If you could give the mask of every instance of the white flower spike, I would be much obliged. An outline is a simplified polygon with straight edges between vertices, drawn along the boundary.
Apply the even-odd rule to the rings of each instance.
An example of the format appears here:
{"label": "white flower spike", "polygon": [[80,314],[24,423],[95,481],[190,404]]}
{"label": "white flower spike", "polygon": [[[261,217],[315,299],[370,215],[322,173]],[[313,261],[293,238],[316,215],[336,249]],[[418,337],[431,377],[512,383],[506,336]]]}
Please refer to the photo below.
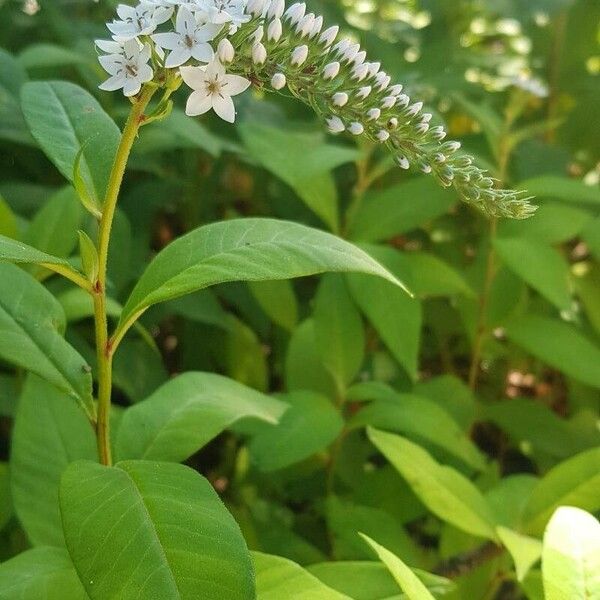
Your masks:
{"label": "white flower spike", "polygon": [[123,88],[124,95],[128,97],[134,96],[139,93],[143,84],[152,80],[154,74],[152,69],[148,64],[151,53],[149,45],[142,46],[135,38],[126,42],[122,48],[123,52],[119,54],[110,54],[99,57],[100,65],[112,76],[98,87],[104,91],[115,91]]}
{"label": "white flower spike", "polygon": [[234,123],[236,114],[232,97],[246,91],[252,82],[240,76],[227,74],[224,67],[218,60],[214,60],[205,67],[182,67],[180,71],[184,82],[194,90],[187,101],[186,112],[187,116],[197,116],[205,113],[213,109],[219,117],[228,122]]}
{"label": "white flower spike", "polygon": [[195,17],[185,6],[181,6],[178,11],[176,20],[175,31],[168,33],[158,33],[151,36],[153,41],[162,48],[170,51],[165,63],[166,68],[178,67],[186,63],[192,58],[200,62],[207,63],[213,59],[214,53],[213,48],[208,42],[213,40],[223,26],[209,23],[198,25]]}

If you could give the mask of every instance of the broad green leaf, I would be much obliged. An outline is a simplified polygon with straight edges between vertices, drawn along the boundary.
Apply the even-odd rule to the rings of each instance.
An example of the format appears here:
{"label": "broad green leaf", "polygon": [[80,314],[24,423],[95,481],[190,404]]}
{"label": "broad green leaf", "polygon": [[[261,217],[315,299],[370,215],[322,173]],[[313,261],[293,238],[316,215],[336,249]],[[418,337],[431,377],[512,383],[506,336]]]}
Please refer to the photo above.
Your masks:
{"label": "broad green leaf", "polygon": [[545,600],[597,600],[600,596],[600,524],[594,516],[580,509],[564,505],[554,513],[544,534],[542,566]]}
{"label": "broad green leaf", "polygon": [[230,325],[227,312],[223,309],[214,293],[210,290],[200,290],[202,291],[178,298],[164,305],[165,310],[171,310],[175,313],[193,321],[213,325],[226,331]]}
{"label": "broad green leaf", "polygon": [[97,460],[97,455],[95,435],[83,412],[74,404],[68,396],[34,375],[29,375],[19,400],[13,431],[11,452],[12,494],[16,513],[30,541],[35,545],[65,546],[58,504],[58,493],[61,475],[70,462],[81,459]]}
{"label": "broad green leaf", "polygon": [[353,271],[376,275],[388,280],[391,284],[400,285],[394,277],[363,251],[330,234],[294,223],[269,219],[246,218],[221,222],[201,227],[178,239],[161,251],[150,264],[132,292],[125,306],[121,320],[121,330],[153,304],[178,297],[216,284],[231,281],[265,281],[294,278],[331,271],[342,272]]}
{"label": "broad green leaf", "polygon": [[289,331],[293,331],[297,324],[299,308],[292,284],[287,280],[280,280],[276,281],[260,281],[249,282],[249,287],[252,294],[266,314],[272,319],[274,323]]}
{"label": "broad green leaf", "polygon": [[370,192],[366,195],[350,226],[350,238],[357,241],[372,242],[383,241],[417,228],[431,220],[447,212],[457,200],[455,195],[440,187],[430,177],[420,177],[388,188],[382,191]]}
{"label": "broad green leaf", "polygon": [[416,437],[420,441],[425,441],[442,449],[447,453],[473,468],[480,470],[485,469],[485,462],[480,452],[449,414],[442,408],[434,402],[422,397],[406,394],[398,394],[388,388],[389,392],[382,396],[371,396],[375,401],[362,408],[349,422],[349,427],[361,427],[368,426]]}
{"label": "broad green leaf", "polygon": [[593,512],[600,509],[600,495],[598,491],[600,487],[600,446],[581,453],[557,465],[542,478],[534,489],[525,510],[524,518],[528,531],[535,533],[541,532],[555,510],[560,506],[569,505]]}
{"label": "broad green leaf", "polygon": [[0,279],[4,283],[0,288],[0,358],[39,375],[80,402],[89,413],[93,412],[92,401],[92,380],[89,366],[81,356],[63,338],[61,334],[65,326],[65,315],[59,303],[44,287],[29,275],[13,264],[0,264]]}
{"label": "broad green leaf", "polygon": [[332,376],[323,364],[317,345],[315,326],[313,319],[307,319],[296,328],[291,337],[287,351],[285,363],[285,374],[286,386],[289,391],[302,390],[311,390],[325,395],[334,398],[337,392],[336,386]]}
{"label": "broad green leaf", "polygon": [[364,534],[359,534],[375,552],[382,562],[388,569],[401,589],[409,600],[434,600],[434,598],[426,587],[407,565],[391,552]]}
{"label": "broad green leaf", "polygon": [[538,358],[575,379],[596,388],[600,388],[600,348],[571,325],[557,319],[553,319],[532,314],[512,321],[506,326],[506,334],[510,340]]}
{"label": "broad green leaf", "polygon": [[53,67],[61,67],[81,64],[85,62],[85,58],[81,54],[58,45],[47,43],[39,43],[29,45],[19,54],[18,60],[23,67],[27,69],[33,69]]}
{"label": "broad green leaf", "polygon": [[[413,379],[416,378],[418,357],[420,345],[420,334],[422,319],[422,308],[420,302],[410,297],[402,290],[386,281],[367,278],[361,275],[352,274],[347,276],[351,294],[361,310],[375,329],[393,356]],[[397,273],[402,271],[406,264],[399,258],[400,253],[390,248],[368,246],[368,252],[375,251],[378,260]]]}
{"label": "broad green leaf", "polygon": [[429,297],[462,294],[468,296],[474,296],[473,290],[459,272],[433,254],[422,252],[406,252],[401,255],[411,272],[410,283],[411,291],[418,297]]}
{"label": "broad green leaf", "polygon": [[82,152],[79,166],[81,174],[97,204],[101,204],[104,196],[120,137],[119,129],[94,98],[86,91],[72,83],[59,81],[27,83],[23,88],[21,96],[23,112],[32,134],[48,157],[68,181],[73,181],[75,163],[78,153]]}
{"label": "broad green leaf", "polygon": [[32,264],[52,264],[68,266],[68,262],[63,258],[51,255],[11,238],[0,234],[0,261],[6,261],[15,263]]}
{"label": "broad green leaf", "polygon": [[[386,566],[380,562],[364,561],[345,561],[341,562],[325,562],[312,565],[307,570],[327,585],[343,593],[350,594],[354,600],[400,600],[398,593],[398,585]],[[443,596],[454,589],[454,583],[449,579],[417,569],[411,569],[434,596]],[[359,542],[364,544],[359,537]]]}
{"label": "broad green leaf", "polygon": [[26,72],[19,62],[11,54],[0,48],[0,138],[8,141],[31,146],[34,142],[29,133],[20,108],[19,95],[22,87],[28,79]]}
{"label": "broad green leaf", "polygon": [[515,565],[517,577],[518,581],[522,581],[529,571],[541,557],[542,553],[542,543],[538,540],[522,534],[505,527],[499,526],[497,530],[499,538],[510,554]]}
{"label": "broad green leaf", "polygon": [[41,547],[28,550],[0,564],[0,600],[89,600],[70,559],[64,549],[49,547]]}
{"label": "broad green leaf", "polygon": [[534,196],[542,198],[553,198],[569,202],[598,205],[600,205],[600,191],[597,186],[587,185],[579,180],[569,179],[565,177],[547,175],[538,178],[530,179],[519,184],[519,188],[526,190],[528,194]]}
{"label": "broad green leaf", "polygon": [[208,481],[191,469],[182,465],[144,461],[126,461],[109,468],[85,460],[70,464],[63,476],[60,491],[60,505],[67,548],[86,591],[92,600],[130,600],[142,598],[160,598],[164,600],[223,598],[230,600],[250,600],[254,598],[254,575],[250,556],[238,526]]}
{"label": "broad green leaf", "polygon": [[565,259],[557,250],[546,244],[532,239],[515,239],[496,239],[494,246],[499,256],[509,268],[560,310],[570,310],[572,301],[569,286],[569,266]]}
{"label": "broad green leaf", "polygon": [[327,586],[314,576],[292,561],[278,556],[274,556],[253,551],[252,556],[256,573],[257,600],[353,600],[348,596],[342,594]]}
{"label": "broad green leaf", "polygon": [[496,524],[491,508],[481,493],[471,481],[454,469],[439,464],[422,448],[399,436],[368,428],[369,438],[406,480],[419,498],[435,515],[459,529],[480,537],[497,540],[495,529]]}
{"label": "broad green leaf", "polygon": [[342,394],[347,384],[351,383],[360,370],[364,358],[365,348],[365,336],[361,316],[348,292],[346,283],[340,274],[327,274],[322,279],[316,296],[314,314],[314,323],[317,346],[324,365],[336,381],[338,390]]}
{"label": "broad green leaf", "polygon": [[19,237],[19,234],[17,222],[17,218],[5,200],[0,195],[0,235],[15,239]]}
{"label": "broad green leaf", "polygon": [[248,417],[275,424],[287,408],[285,404],[225,377],[209,373],[187,372],[167,382],[147,399],[127,409],[122,416],[116,443],[116,451],[119,459],[143,459],[182,462],[235,422]]}
{"label": "broad green leaf", "polygon": [[337,192],[330,172],[342,164],[356,160],[358,153],[352,149],[324,143],[321,135],[294,132],[287,129],[278,129],[257,123],[246,122],[239,127],[242,139],[252,157],[262,166],[278,177],[292,188],[309,208],[316,214],[334,231],[338,230]]}
{"label": "broad green leaf", "polygon": [[265,426],[250,442],[250,455],[261,471],[269,472],[284,468],[308,458],[318,452],[324,450],[336,439],[343,427],[343,420],[329,399],[315,393],[297,391],[280,397],[290,404],[277,425]]}

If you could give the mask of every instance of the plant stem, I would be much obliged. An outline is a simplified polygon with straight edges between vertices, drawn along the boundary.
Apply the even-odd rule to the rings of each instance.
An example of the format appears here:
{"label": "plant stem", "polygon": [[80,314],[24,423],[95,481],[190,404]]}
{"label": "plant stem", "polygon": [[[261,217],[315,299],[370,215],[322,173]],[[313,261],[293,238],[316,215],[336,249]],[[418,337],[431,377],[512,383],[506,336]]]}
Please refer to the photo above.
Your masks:
{"label": "plant stem", "polygon": [[112,370],[113,348],[109,342],[106,306],[106,290],[108,255],[111,231],[120,190],[129,156],[140,127],[144,120],[144,111],[157,88],[146,86],[135,100],[124,128],[111,173],[102,209],[102,217],[99,224],[98,247],[99,268],[97,281],[93,287],[96,346],[98,369],[98,416],[96,426],[96,432],[99,460],[103,465],[112,465],[110,440],[110,412],[112,385]]}

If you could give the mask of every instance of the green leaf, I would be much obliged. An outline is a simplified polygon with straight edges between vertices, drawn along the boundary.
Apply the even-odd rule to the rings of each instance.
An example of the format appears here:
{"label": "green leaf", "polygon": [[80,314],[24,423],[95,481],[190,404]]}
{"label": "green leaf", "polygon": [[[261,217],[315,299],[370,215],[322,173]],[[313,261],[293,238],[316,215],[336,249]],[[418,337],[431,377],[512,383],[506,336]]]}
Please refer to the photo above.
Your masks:
{"label": "green leaf", "polygon": [[555,249],[541,242],[530,239],[496,239],[494,245],[499,256],[509,268],[560,310],[569,311],[572,302],[569,283],[569,266],[563,256]]}
{"label": "green leaf", "polygon": [[286,408],[285,404],[225,377],[209,373],[187,372],[167,382],[147,399],[127,409],[122,416],[116,443],[116,451],[120,460],[134,458],[180,462],[184,461],[229,426],[242,419],[252,418],[273,424],[277,423]]}
{"label": "green leaf", "polygon": [[328,587],[313,575],[303,569],[297,564],[288,559],[253,551],[252,556],[256,572],[257,600],[352,600],[351,598]]}
{"label": "green leaf", "polygon": [[59,81],[27,83],[23,88],[21,96],[23,112],[32,134],[48,157],[68,181],[73,181],[75,160],[83,147],[79,168],[82,176],[96,203],[102,203],[118,145],[120,141],[120,133],[118,128],[93,97],[83,89],[71,83]]}
{"label": "green leaf", "polygon": [[18,60],[23,67],[27,69],[33,69],[55,67],[61,67],[81,64],[86,62],[81,54],[58,45],[47,43],[35,43],[27,46],[19,55]]}
{"label": "green leaf", "polygon": [[35,545],[64,546],[64,540],[58,504],[58,493],[61,475],[70,462],[81,459],[97,460],[96,440],[92,429],[84,414],[67,395],[35,376],[29,375],[19,400],[13,431],[11,452],[12,494],[16,513],[30,541]]}
{"label": "green leaf", "polygon": [[532,492],[525,510],[524,519],[529,532],[540,533],[556,509],[563,505],[569,505],[593,512],[600,509],[600,496],[598,492],[600,485],[600,446],[586,451],[560,463],[550,470],[539,482]]}
{"label": "green leaf", "polygon": [[28,245],[0,234],[0,260],[16,263],[29,264],[44,264],[63,265],[68,266],[68,262],[63,258],[50,255]]}
{"label": "green leaf", "polygon": [[420,500],[439,518],[470,534],[496,541],[497,537],[495,530],[496,523],[491,508],[475,485],[456,470],[439,464],[422,448],[399,436],[368,428],[369,438],[406,480]]}
{"label": "green leaf", "polygon": [[[422,310],[420,302],[410,297],[403,290],[389,284],[389,282],[353,274],[347,276],[350,291],[354,299],[394,357],[412,378],[416,378],[420,343],[420,334],[422,319]],[[368,253],[374,252],[381,263],[397,272],[401,272],[405,265],[398,252],[390,248],[368,246]]]}
{"label": "green leaf", "polygon": [[338,412],[327,398],[315,393],[297,391],[280,397],[290,405],[276,426],[265,426],[250,442],[250,455],[261,471],[269,472],[284,468],[301,461],[325,449],[336,439],[343,427],[343,420]]}
{"label": "green leaf", "polygon": [[80,254],[83,268],[83,270],[90,282],[95,282],[98,276],[99,260],[97,250],[94,243],[84,231],[78,230]]}
{"label": "green leaf", "polygon": [[596,186],[587,185],[579,180],[569,179],[565,177],[546,175],[538,178],[530,179],[519,184],[519,188],[527,191],[528,195],[544,198],[553,198],[569,202],[597,205],[600,205],[600,189]]}
{"label": "green leaf", "polygon": [[350,238],[354,240],[368,242],[384,241],[422,226],[431,220],[447,212],[457,200],[456,196],[439,186],[429,177],[420,177],[388,188],[382,191],[371,192],[366,195],[350,226]]}
{"label": "green leaf", "polygon": [[176,240],[157,255],[143,274],[126,303],[119,327],[120,331],[153,304],[178,297],[220,283],[230,281],[265,281],[294,278],[331,271],[356,271],[379,276],[396,285],[400,285],[396,279],[363,251],[330,234],[294,223],[269,219],[248,218],[221,222],[203,226]]}
{"label": "green leaf", "polygon": [[423,440],[438,447],[473,468],[480,470],[485,469],[485,462],[480,452],[450,415],[442,408],[434,402],[425,398],[413,395],[395,393],[390,387],[383,394],[369,395],[370,399],[377,400],[362,408],[349,422],[349,428],[369,426],[389,431],[406,434],[410,437],[414,435],[419,441]]}
{"label": "green leaf", "polygon": [[33,372],[45,379],[77,400],[85,407],[89,414],[93,414],[91,369],[82,357],[63,338],[61,334],[65,326],[65,315],[58,301],[39,282],[13,264],[0,264],[0,279],[4,283],[0,288],[0,358]]}
{"label": "green leaf", "polygon": [[539,540],[529,537],[505,527],[499,526],[497,529],[498,536],[510,554],[515,565],[517,577],[518,581],[523,581],[529,571],[540,558],[542,554],[542,544]]}
{"label": "green leaf", "polygon": [[31,146],[34,142],[29,133],[20,108],[19,95],[22,87],[28,79],[27,74],[19,62],[11,54],[0,48],[0,138],[8,141]]}
{"label": "green leaf", "polygon": [[208,481],[190,468],[177,464],[140,461],[126,461],[109,468],[85,460],[70,465],[63,475],[60,492],[60,506],[68,551],[86,591],[92,600],[115,598],[126,600],[150,597],[171,600],[205,598],[226,598],[230,600],[249,600],[254,598],[254,574],[249,554],[239,528]]}
{"label": "green leaf", "polygon": [[0,235],[15,239],[19,237],[17,218],[5,200],[0,195]]}
{"label": "green leaf", "polygon": [[287,129],[278,129],[260,124],[246,122],[241,125],[240,130],[243,141],[252,157],[264,167],[291,187],[311,210],[316,214],[336,233],[339,227],[338,221],[337,192],[330,172],[340,165],[356,160],[358,154],[356,150],[324,143],[321,135],[294,132]]}
{"label": "green leaf", "polygon": [[452,267],[434,255],[422,252],[406,252],[401,255],[411,272],[410,283],[411,291],[418,297],[430,297],[460,294],[472,297],[476,294],[460,273]]}
{"label": "green leaf", "polygon": [[291,282],[287,280],[278,280],[274,281],[252,281],[248,283],[251,293],[265,312],[275,323],[288,331],[292,331],[297,324],[299,311],[298,304]]}
{"label": "green leaf", "polygon": [[[398,585],[386,566],[379,562],[365,561],[345,561],[341,562],[327,562],[311,565],[307,570],[327,585],[343,593],[352,594],[353,600],[374,600],[398,598]],[[412,570],[418,576],[432,594],[442,596],[454,589],[454,584],[446,578],[428,573],[419,569]]]}
{"label": "green leaf", "polygon": [[391,552],[364,534],[360,534],[361,536],[374,551],[393,576],[400,588],[409,600],[435,600],[429,591],[416,575],[412,572],[410,568]]}
{"label": "green leaf", "polygon": [[594,516],[580,509],[568,506],[557,509],[550,521],[544,535],[542,566],[545,600],[597,600],[600,596],[600,524]]}
{"label": "green leaf", "polygon": [[365,336],[361,317],[349,293],[343,277],[337,274],[329,274],[324,276],[319,287],[315,302],[314,317],[314,323],[317,346],[324,365],[335,379],[339,392],[343,393],[347,384],[351,383],[358,373],[363,362],[365,350]]}
{"label": "green leaf", "polygon": [[600,388],[600,349],[574,327],[562,321],[532,314],[512,321],[506,326],[506,334],[511,341],[543,361],[579,381],[596,388]]}
{"label": "green leaf", "polygon": [[90,600],[79,580],[74,567],[67,553],[59,548],[43,547],[28,550],[5,562],[0,565],[0,600]]}

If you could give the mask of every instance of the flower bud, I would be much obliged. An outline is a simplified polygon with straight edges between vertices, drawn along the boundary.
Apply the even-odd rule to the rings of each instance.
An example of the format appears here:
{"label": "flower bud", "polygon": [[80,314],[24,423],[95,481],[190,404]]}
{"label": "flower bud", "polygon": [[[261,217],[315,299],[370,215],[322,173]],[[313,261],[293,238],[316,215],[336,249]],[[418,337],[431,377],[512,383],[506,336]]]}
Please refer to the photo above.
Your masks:
{"label": "flower bud", "polygon": [[440,141],[444,139],[447,135],[445,131],[442,126],[436,126],[430,130],[430,133],[434,139],[436,139]]}
{"label": "flower bud", "polygon": [[352,62],[360,50],[360,44],[351,44],[342,54],[342,61],[349,63]]}
{"label": "flower bud", "polygon": [[341,107],[345,106],[348,102],[349,98],[348,94],[344,92],[336,92],[332,97],[332,101],[335,106]]}
{"label": "flower bud", "polygon": [[357,95],[360,99],[364,99],[367,98],[370,94],[372,90],[372,86],[365,86],[358,89],[356,96]]}
{"label": "flower bud", "polygon": [[421,134],[425,134],[429,129],[429,124],[425,122],[419,122],[421,123],[417,124],[416,129],[417,133]]}
{"label": "flower bud", "polygon": [[344,55],[342,54],[352,45],[352,41],[347,38],[343,38],[345,39],[340,40],[333,48],[334,51],[340,55]]}
{"label": "flower bud", "polygon": [[301,66],[307,60],[309,50],[307,45],[302,45],[297,47],[292,51],[291,58],[291,64],[294,66]]}
{"label": "flower bud", "polygon": [[336,116],[327,119],[328,130],[332,133],[341,133],[346,129],[344,124],[340,118]]}
{"label": "flower bud", "polygon": [[423,163],[420,165],[420,169],[423,173],[428,174],[429,174],[432,172],[432,168],[429,164],[425,163]]}
{"label": "flower bud", "polygon": [[309,35],[310,39],[314,38],[314,37],[320,33],[323,25],[323,17],[321,16],[317,16],[314,21],[313,26]]}
{"label": "flower bud", "polygon": [[315,16],[313,13],[309,13],[302,18],[298,23],[295,30],[301,37],[305,37],[309,35],[312,30],[314,24]]}
{"label": "flower bud", "polygon": [[261,42],[264,36],[264,28],[261,24],[254,32],[252,36],[252,39],[255,44]]}
{"label": "flower bud", "polygon": [[399,124],[399,122],[397,118],[395,117],[393,117],[389,119],[387,125],[388,129],[393,130],[397,128]]}
{"label": "flower bud", "polygon": [[355,67],[352,71],[352,79],[359,82],[365,79],[368,74],[368,67],[366,64],[362,64]]}
{"label": "flower bud", "polygon": [[274,18],[270,23],[267,30],[267,37],[268,41],[277,42],[279,41],[282,35],[282,21],[278,18]]}
{"label": "flower bud", "polygon": [[389,132],[383,129],[376,134],[376,138],[382,143],[387,141],[390,137],[390,136]]}
{"label": "flower bud", "polygon": [[235,50],[232,44],[227,38],[223,38],[219,43],[217,49],[217,55],[221,63],[226,64],[232,62],[235,56]]}
{"label": "flower bud", "polygon": [[323,70],[323,78],[326,80],[330,80],[335,78],[339,74],[341,66],[339,62],[333,62],[326,65]]}
{"label": "flower bud", "polygon": [[432,114],[430,113],[424,113],[421,118],[421,121],[425,123],[429,123],[430,122],[432,118]]}
{"label": "flower bud", "polygon": [[276,90],[280,90],[284,87],[285,87],[287,80],[286,81],[286,76],[282,73],[275,73],[272,78],[271,81],[271,86]]}
{"label": "flower bud", "polygon": [[358,52],[354,58],[353,61],[354,65],[358,66],[359,65],[363,64],[366,58],[366,51],[362,50],[363,51]]}
{"label": "flower bud", "polygon": [[391,86],[388,91],[390,95],[398,96],[402,93],[403,87],[401,84],[396,84],[392,86]]}
{"label": "flower bud", "polygon": [[381,67],[381,63],[379,62],[372,62],[370,63],[369,64],[369,76],[371,77],[375,77],[378,73]]}
{"label": "flower bud", "polygon": [[364,131],[364,127],[361,123],[357,122],[352,122],[348,129],[351,134],[356,135],[360,135],[365,132]]}
{"label": "flower bud", "polygon": [[248,4],[246,9],[248,13],[255,17],[260,17],[262,14],[266,5],[266,0],[249,0]]}
{"label": "flower bud", "polygon": [[267,13],[267,17],[271,19],[273,18],[277,19],[281,18],[284,12],[285,8],[285,0],[271,0],[271,2]]}
{"label": "flower bud", "polygon": [[394,160],[399,167],[407,171],[410,167],[410,163],[408,159],[404,156],[396,156]]}
{"label": "flower bud", "polygon": [[441,148],[444,153],[450,154],[455,152],[461,148],[461,143],[457,141],[450,141],[445,143],[444,143]]}
{"label": "flower bud", "polygon": [[410,98],[407,94],[402,94],[398,96],[397,101],[398,106],[402,108],[406,108],[410,103]]}
{"label": "flower bud", "polygon": [[383,99],[382,106],[383,109],[389,109],[395,106],[397,99],[395,96],[388,96]]}
{"label": "flower bud", "polygon": [[407,110],[407,114],[412,117],[417,115],[421,110],[423,107],[423,103],[421,102],[417,102],[410,106]]}
{"label": "flower bud", "polygon": [[289,20],[291,25],[295,25],[305,14],[306,6],[304,3],[296,3],[291,5],[285,13],[285,19]]}
{"label": "flower bud", "polygon": [[267,58],[267,51],[265,47],[262,43],[258,42],[253,46],[252,51],[252,59],[254,64],[259,65],[264,64]]}
{"label": "flower bud", "polygon": [[380,118],[381,114],[381,110],[378,108],[371,108],[367,113],[368,120],[376,120]]}
{"label": "flower bud", "polygon": [[331,46],[335,40],[339,32],[339,26],[335,25],[337,26],[332,26],[327,29],[320,35],[319,39],[319,43],[324,45],[327,48]]}

